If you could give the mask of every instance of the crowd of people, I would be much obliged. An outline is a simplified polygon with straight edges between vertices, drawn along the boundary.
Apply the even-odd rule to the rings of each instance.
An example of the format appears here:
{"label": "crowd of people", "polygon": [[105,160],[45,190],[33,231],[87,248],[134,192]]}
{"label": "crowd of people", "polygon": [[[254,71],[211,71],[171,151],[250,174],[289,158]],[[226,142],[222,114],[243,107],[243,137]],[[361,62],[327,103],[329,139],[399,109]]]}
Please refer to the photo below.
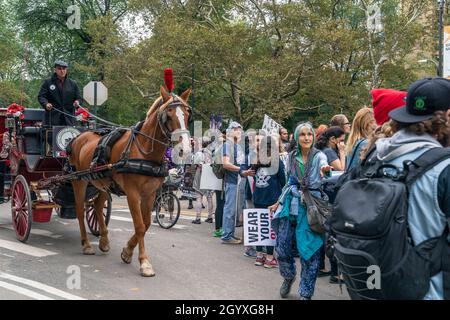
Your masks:
{"label": "crowd of people", "polygon": [[[308,300],[313,297],[317,277],[329,276],[329,282],[333,284],[341,281],[336,261],[331,257],[329,263],[331,271],[326,268],[325,242],[324,235],[312,231],[308,222],[303,195],[306,187],[313,196],[333,202],[335,194],[327,192],[324,187],[326,183],[358,166],[365,158],[369,150],[376,146],[376,155],[396,164],[407,155],[413,160],[429,147],[449,147],[450,127],[450,81],[442,78],[429,78],[413,83],[407,92],[389,89],[375,89],[371,91],[372,105],[360,107],[350,123],[346,115],[338,114],[332,117],[329,123],[315,126],[307,121],[300,122],[290,135],[288,128],[280,128],[277,132],[253,131],[244,135],[242,126],[233,120],[215,144],[208,138],[195,142],[195,150],[201,144],[203,148],[194,153],[194,186],[197,196],[195,201],[196,218],[192,223],[201,224],[202,199],[206,198],[208,216],[204,221],[216,224],[212,235],[226,245],[242,245],[242,235],[236,234],[236,227],[242,225],[242,209],[247,208],[268,208],[273,214],[272,227],[277,237],[275,246],[243,247],[244,255],[254,259],[254,265],[269,268],[278,268],[283,280],[280,290],[281,297],[286,298],[297,275],[295,258],[299,257],[301,268],[299,292],[300,299]],[[412,237],[422,240],[436,235],[444,230],[450,215],[450,161],[441,164],[437,171],[427,176],[428,183],[438,187],[438,196],[432,187],[415,196],[421,199],[411,199],[411,205],[421,201],[438,204],[434,209],[436,216],[431,216],[418,205],[410,222],[415,227],[411,231]],[[223,164],[223,188],[219,190],[202,190],[199,185],[203,165],[218,161]],[[433,278],[428,297],[438,299],[443,297],[442,280]],[[393,155],[395,148],[403,145],[411,146],[402,148],[403,152]],[[215,194],[215,208],[213,208],[213,194]],[[261,157],[261,150],[265,151],[265,157]]]}

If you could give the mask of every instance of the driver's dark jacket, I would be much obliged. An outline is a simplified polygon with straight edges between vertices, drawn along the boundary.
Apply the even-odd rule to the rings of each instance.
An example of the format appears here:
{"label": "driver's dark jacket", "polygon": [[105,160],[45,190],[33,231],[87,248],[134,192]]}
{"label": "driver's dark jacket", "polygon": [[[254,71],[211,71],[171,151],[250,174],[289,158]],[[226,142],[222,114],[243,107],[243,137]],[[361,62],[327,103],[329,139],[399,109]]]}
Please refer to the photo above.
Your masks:
{"label": "driver's dark jacket", "polygon": [[[58,80],[55,72],[52,77],[44,81],[40,89],[38,96],[38,100],[42,107],[46,110],[45,114],[44,125],[56,126],[75,125],[75,119],[59,112],[56,110],[61,110],[68,114],[74,115],[74,108],[73,104],[75,100],[81,101],[82,98],[77,83],[73,80],[68,78],[67,75],[63,84],[62,91],[58,84]],[[52,111],[47,111],[45,107],[47,103],[51,103],[53,107]]]}

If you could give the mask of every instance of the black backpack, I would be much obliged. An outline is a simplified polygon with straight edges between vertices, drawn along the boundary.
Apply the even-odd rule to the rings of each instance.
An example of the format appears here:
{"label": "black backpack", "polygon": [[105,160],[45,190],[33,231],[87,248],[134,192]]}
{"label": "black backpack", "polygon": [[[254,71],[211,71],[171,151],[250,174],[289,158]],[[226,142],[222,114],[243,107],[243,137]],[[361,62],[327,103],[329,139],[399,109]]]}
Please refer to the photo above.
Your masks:
{"label": "black backpack", "polygon": [[[435,165],[450,157],[450,149],[433,148],[413,161],[403,161],[403,171],[390,164],[384,163],[373,157],[342,177],[338,192],[333,207],[333,214],[329,221],[331,245],[339,270],[343,275],[351,299],[422,299],[429,290],[430,278],[439,272],[444,270],[444,283],[445,297],[448,293],[448,280],[449,254],[449,246],[447,242],[448,225],[443,235],[414,245],[409,235],[408,224],[408,199],[409,189],[416,180]],[[379,286],[372,276],[376,270],[368,266],[378,266],[380,271]]]}

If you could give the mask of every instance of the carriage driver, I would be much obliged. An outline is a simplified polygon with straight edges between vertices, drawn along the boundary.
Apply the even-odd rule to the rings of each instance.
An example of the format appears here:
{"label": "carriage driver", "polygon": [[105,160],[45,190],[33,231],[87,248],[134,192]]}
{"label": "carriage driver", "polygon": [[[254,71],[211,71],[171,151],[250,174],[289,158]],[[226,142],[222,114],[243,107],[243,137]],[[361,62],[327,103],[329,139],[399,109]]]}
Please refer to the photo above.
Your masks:
{"label": "carriage driver", "polygon": [[[42,107],[46,110],[45,115],[44,126],[73,126],[76,122],[74,117],[70,117],[68,114],[74,115],[75,107],[77,105],[81,102],[82,97],[81,97],[79,88],[76,82],[67,76],[68,70],[68,64],[60,59],[54,62],[54,73],[52,77],[44,81],[40,89],[38,96],[38,100]],[[67,114],[65,114],[57,111],[59,110]]]}

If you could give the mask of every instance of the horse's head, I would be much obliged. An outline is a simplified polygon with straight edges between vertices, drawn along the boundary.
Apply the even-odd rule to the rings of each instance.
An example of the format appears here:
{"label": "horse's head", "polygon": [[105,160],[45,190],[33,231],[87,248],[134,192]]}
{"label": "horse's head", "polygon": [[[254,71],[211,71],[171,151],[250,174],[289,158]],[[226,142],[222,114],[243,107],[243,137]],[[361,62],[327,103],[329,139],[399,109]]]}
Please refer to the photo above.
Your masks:
{"label": "horse's head", "polygon": [[163,132],[171,141],[180,142],[182,143],[182,147],[183,153],[188,153],[191,151],[190,144],[190,137],[188,127],[190,121],[192,121],[192,111],[187,102],[192,89],[188,89],[179,96],[172,93],[169,94],[162,86],[160,87],[161,95],[157,108],[158,122]]}

